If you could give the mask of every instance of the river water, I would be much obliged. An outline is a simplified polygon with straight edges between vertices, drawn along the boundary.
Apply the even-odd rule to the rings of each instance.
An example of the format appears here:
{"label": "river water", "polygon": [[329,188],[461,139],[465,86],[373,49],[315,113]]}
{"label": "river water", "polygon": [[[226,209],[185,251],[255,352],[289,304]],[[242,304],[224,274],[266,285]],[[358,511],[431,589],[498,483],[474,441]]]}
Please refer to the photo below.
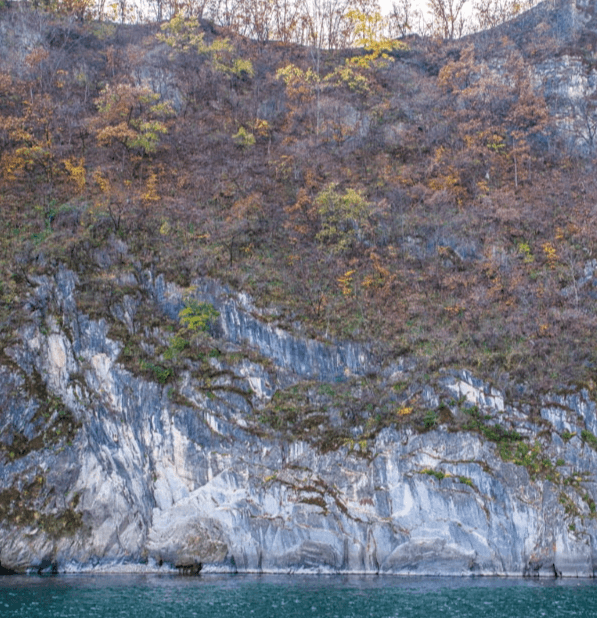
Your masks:
{"label": "river water", "polygon": [[592,580],[546,580],[483,578],[426,578],[333,576],[203,575],[195,578],[173,575],[79,575],[0,577],[0,618],[18,617],[37,618],[97,617],[158,618],[167,616],[213,618],[366,618],[475,618],[596,617],[597,613],[597,582]]}

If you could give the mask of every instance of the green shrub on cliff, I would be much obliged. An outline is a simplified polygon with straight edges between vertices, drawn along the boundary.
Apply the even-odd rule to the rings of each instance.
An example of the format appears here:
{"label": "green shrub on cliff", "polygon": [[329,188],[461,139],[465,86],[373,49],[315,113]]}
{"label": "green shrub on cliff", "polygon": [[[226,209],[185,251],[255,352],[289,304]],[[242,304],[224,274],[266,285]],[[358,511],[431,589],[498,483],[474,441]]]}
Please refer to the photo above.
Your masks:
{"label": "green shrub on cliff", "polygon": [[179,313],[179,319],[181,324],[188,330],[192,332],[206,332],[213,323],[215,319],[219,316],[219,312],[216,311],[212,304],[205,302],[200,302],[194,299],[186,299],[185,306]]}

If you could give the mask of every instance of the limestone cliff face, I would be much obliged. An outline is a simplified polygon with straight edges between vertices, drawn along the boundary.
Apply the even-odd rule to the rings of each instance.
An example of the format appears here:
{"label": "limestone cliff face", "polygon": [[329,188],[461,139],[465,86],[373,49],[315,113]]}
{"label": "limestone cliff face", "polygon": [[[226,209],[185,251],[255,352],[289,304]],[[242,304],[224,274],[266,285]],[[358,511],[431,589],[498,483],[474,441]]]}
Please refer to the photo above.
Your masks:
{"label": "limestone cliff face", "polygon": [[[550,396],[541,402],[510,404],[502,394],[465,372],[447,374],[420,390],[417,402],[433,416],[423,427],[397,421],[411,414],[408,397],[396,400],[396,420],[367,435],[364,417],[356,416],[343,441],[325,449],[317,440],[329,424],[341,426],[341,400],[297,437],[265,425],[261,416],[279,392],[307,387],[323,392],[335,385],[377,380],[379,392],[408,390],[415,377],[404,360],[382,367],[371,350],[355,344],[323,344],[276,327],[274,318],[256,310],[247,297],[235,295],[212,281],[197,281],[193,295],[214,305],[220,313],[215,335],[230,355],[215,355],[200,367],[190,360],[175,381],[164,385],[134,374],[122,364],[123,344],[110,336],[116,322],[134,331],[140,303],[125,294],[115,310],[114,324],[87,318],[77,306],[79,290],[75,274],[62,269],[52,278],[39,278],[30,296],[28,315],[0,362],[0,560],[4,568],[74,570],[197,568],[232,571],[283,572],[295,571],[440,574],[489,574],[594,576],[596,557],[595,484],[597,409],[585,391]],[[130,289],[133,282],[144,290],[158,315],[177,317],[184,291],[147,271],[120,283]],[[517,435],[508,454],[494,435]],[[476,420],[465,429],[448,420],[461,416]],[[202,380],[207,367],[212,369],[209,391]]]}
{"label": "limestone cliff face", "polygon": [[[548,149],[565,147],[571,152],[587,156],[593,156],[597,147],[597,112],[595,102],[597,90],[597,73],[594,65],[597,55],[597,6],[594,0],[545,0],[513,20],[490,30],[474,34],[469,37],[476,47],[482,49],[502,39],[508,38],[524,54],[536,92],[544,96],[554,125],[553,134],[542,136]],[[504,51],[489,51],[489,63],[493,71],[505,79],[512,79],[511,69],[504,64]]]}
{"label": "limestone cliff face", "polygon": [[[548,58],[534,64],[534,73],[538,90],[544,94],[559,133],[558,137],[573,151],[592,156],[597,146],[597,115],[594,101],[597,90],[597,73],[594,68],[597,51],[597,13],[595,1],[589,0],[559,0],[555,2],[544,2],[529,13],[528,19],[536,18],[535,28],[526,29],[526,37],[531,32],[549,34],[544,44],[558,48]],[[529,25],[523,18],[520,25],[522,34]]]}

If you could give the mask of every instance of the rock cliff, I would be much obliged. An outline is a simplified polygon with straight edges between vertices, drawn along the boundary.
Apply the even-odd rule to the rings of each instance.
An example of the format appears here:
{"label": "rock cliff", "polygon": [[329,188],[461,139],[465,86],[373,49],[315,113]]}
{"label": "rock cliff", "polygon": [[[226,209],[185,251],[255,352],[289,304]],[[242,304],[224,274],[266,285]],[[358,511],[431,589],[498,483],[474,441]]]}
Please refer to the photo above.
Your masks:
{"label": "rock cliff", "polygon": [[[337,98],[312,96],[311,111],[301,118],[276,74],[287,50],[268,66],[260,45],[254,83],[240,73],[226,82],[201,56],[174,59],[148,27],[102,25],[65,31],[11,8],[0,19],[4,156],[1,204],[8,221],[0,253],[0,573],[16,571],[145,570],[288,572],[294,571],[464,575],[594,576],[597,557],[597,414],[594,375],[596,271],[594,173],[586,163],[594,153],[597,130],[597,30],[594,0],[546,1],[508,25],[436,49],[434,41],[417,41],[377,75],[372,102],[366,104],[357,82],[343,85]],[[528,173],[520,177],[508,118],[489,144],[479,129],[484,114],[471,115],[461,133],[458,118],[465,86],[448,99],[436,82],[442,66],[468,58],[464,49],[472,40],[476,55],[464,69],[473,84],[481,60],[488,86],[479,89],[477,113],[489,96],[500,119],[499,88],[518,81],[531,104],[511,108],[532,127],[540,93],[554,122],[525,142]],[[179,113],[163,151],[142,153],[126,143],[88,143],[114,72],[132,95],[146,83]],[[354,246],[342,256],[343,241],[320,233],[326,217],[322,199],[346,200],[336,187],[351,187],[353,206],[338,224]],[[547,358],[553,384],[579,380],[575,388],[539,395],[509,376],[523,365],[529,374]],[[503,392],[460,367],[490,362],[511,390]],[[383,339],[408,321],[410,332],[388,344],[335,340],[328,332]],[[370,332],[362,327],[364,305],[348,282],[358,268],[361,288],[371,287]],[[33,146],[29,125],[18,124],[33,99],[40,108],[28,120],[45,147]],[[252,290],[257,301],[197,272],[208,273]],[[71,98],[55,126],[39,119]],[[582,157],[547,161],[559,147]],[[450,340],[438,362],[431,342]],[[260,134],[243,144],[237,139],[248,127]],[[337,302],[319,312],[332,287]],[[359,187],[373,187],[366,209]],[[472,144],[459,169],[452,163]],[[562,366],[583,367],[583,372],[563,373]],[[140,114],[128,131],[147,124]],[[508,77],[507,57],[518,72]],[[294,324],[310,310],[313,320]],[[302,291],[308,302],[293,304]]]}
{"label": "rock cliff", "polygon": [[[597,410],[587,391],[553,394],[540,402],[512,401],[466,372],[448,372],[420,383],[406,358],[381,366],[373,350],[355,344],[318,342],[276,326],[276,315],[256,310],[248,297],[235,294],[211,280],[198,280],[186,291],[145,270],[112,282],[122,293],[112,306],[113,322],[88,317],[80,308],[83,288],[74,273],[62,268],[55,275],[32,279],[27,312],[0,361],[0,561],[5,570],[70,570],[161,569],[287,572],[301,571],[418,574],[593,576],[596,562],[595,478]],[[175,379],[152,371],[140,375],[128,367],[123,333],[134,333],[143,347],[160,338],[173,344],[167,320],[176,320],[187,296],[212,304],[220,314],[207,340],[215,352],[179,363]],[[146,306],[156,318],[157,326],[142,328],[136,315]]]}
{"label": "rock cliff", "polygon": [[485,49],[489,56],[492,69],[503,78],[511,79],[508,68],[504,73],[504,49],[495,43],[506,38],[523,52],[531,68],[535,90],[544,96],[553,119],[555,129],[552,139],[556,138],[569,149],[584,156],[593,156],[595,151],[597,120],[595,105],[595,94],[597,90],[597,74],[595,70],[595,60],[597,52],[597,14],[595,2],[591,0],[545,0],[518,17],[495,28],[468,37],[478,50]]}

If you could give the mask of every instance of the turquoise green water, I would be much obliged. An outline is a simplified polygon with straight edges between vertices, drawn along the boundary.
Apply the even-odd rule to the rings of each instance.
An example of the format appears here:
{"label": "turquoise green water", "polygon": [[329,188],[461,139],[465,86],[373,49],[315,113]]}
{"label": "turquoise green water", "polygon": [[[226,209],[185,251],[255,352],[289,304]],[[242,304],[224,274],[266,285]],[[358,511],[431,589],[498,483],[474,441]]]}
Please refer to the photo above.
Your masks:
{"label": "turquoise green water", "polygon": [[481,579],[309,576],[275,576],[209,575],[193,578],[189,577],[142,575],[77,575],[49,577],[0,577],[0,617],[7,618],[21,616],[29,618],[106,617],[150,618],[170,616],[212,618],[362,618],[366,617],[385,618],[478,618],[597,617],[597,582],[582,580],[553,580]]}

